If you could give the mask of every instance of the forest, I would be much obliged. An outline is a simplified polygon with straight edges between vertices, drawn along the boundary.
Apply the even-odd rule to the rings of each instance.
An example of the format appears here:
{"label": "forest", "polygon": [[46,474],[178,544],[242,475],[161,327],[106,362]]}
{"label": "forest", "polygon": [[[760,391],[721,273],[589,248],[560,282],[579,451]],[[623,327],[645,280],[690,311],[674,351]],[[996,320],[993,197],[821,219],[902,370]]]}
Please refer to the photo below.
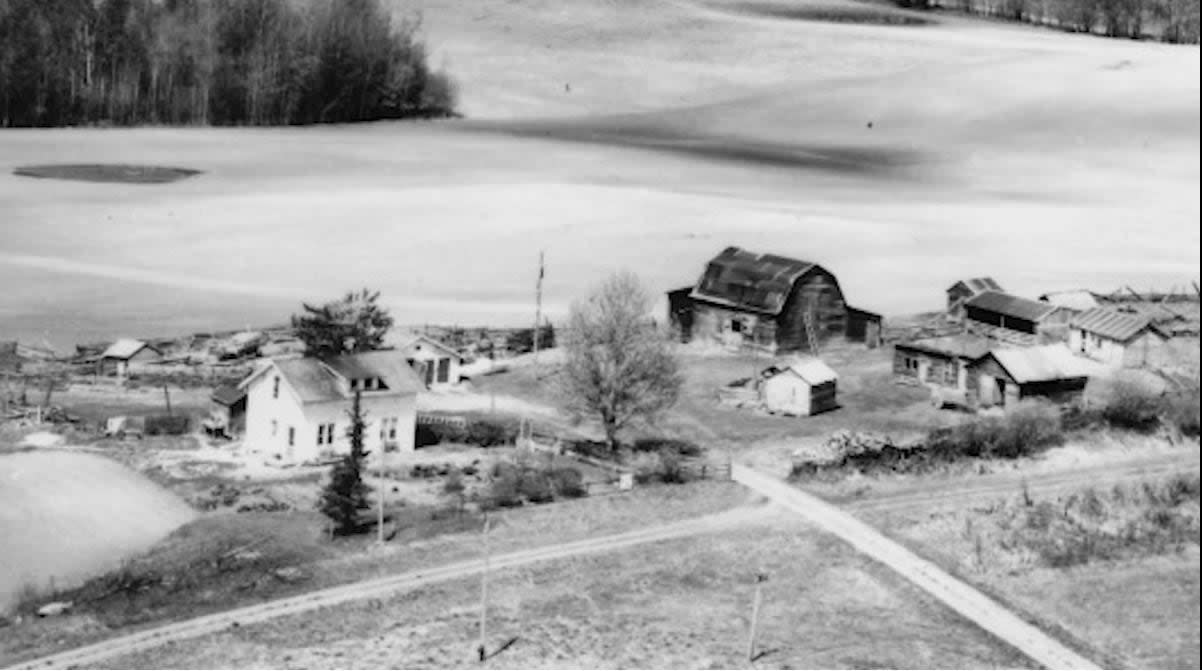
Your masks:
{"label": "forest", "polygon": [[455,85],[446,73],[431,69],[417,19],[395,20],[378,0],[0,0],[0,127],[48,127],[78,125],[293,125],[455,115]]}
{"label": "forest", "polygon": [[1115,38],[1154,39],[1169,43],[1194,44],[1199,43],[1199,0],[895,0],[900,7],[953,10],[1005,20],[1040,25],[1077,33],[1091,33]]}

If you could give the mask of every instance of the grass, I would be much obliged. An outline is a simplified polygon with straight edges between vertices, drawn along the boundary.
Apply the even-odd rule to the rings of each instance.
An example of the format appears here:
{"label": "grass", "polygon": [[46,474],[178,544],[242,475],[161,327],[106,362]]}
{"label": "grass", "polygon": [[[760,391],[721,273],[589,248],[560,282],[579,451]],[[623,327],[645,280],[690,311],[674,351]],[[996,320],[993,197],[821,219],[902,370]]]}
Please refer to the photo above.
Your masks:
{"label": "grass", "polygon": [[[87,584],[81,591],[60,593],[61,598],[80,596],[84,603],[70,616],[53,620],[34,620],[7,629],[0,643],[0,662],[82,644],[114,634],[129,626],[186,618],[280,596],[478,556],[478,517],[435,514],[428,508],[390,510],[399,528],[395,537],[383,547],[376,546],[374,533],[330,542],[323,540],[327,522],[316,513],[257,513],[212,515],[182,528],[136,562]],[[507,509],[492,514],[491,547],[498,553],[610,534],[731,509],[749,502],[747,492],[733,483],[704,482],[682,487],[651,486],[612,496],[570,500],[554,504]],[[264,543],[248,548],[263,554],[252,561],[215,566],[216,557],[255,540]],[[144,591],[119,591],[105,594],[106,587],[126,579],[121,576],[131,568],[148,589]],[[303,582],[291,583],[272,576],[271,571],[282,566],[296,566],[306,574]],[[188,566],[206,576],[199,584],[161,580]]]}
{"label": "grass", "polygon": [[1099,663],[1130,668],[1193,668],[1199,658],[1197,594],[1199,590],[1198,513],[1198,476],[1183,475],[1110,489],[1083,488],[1057,497],[1031,497],[1017,489],[1012,497],[989,504],[938,511],[916,509],[909,513],[888,511],[866,512],[866,519],[1044,627],[1089,652]]}
{"label": "grass", "polygon": [[[498,668],[1029,668],[1026,660],[938,605],[903,580],[835,541],[791,521],[749,522],[746,528],[493,573],[490,580],[489,652],[510,643],[485,665]],[[290,617],[106,662],[115,668],[252,667],[267,663],[292,667],[374,668],[379,667],[436,668],[476,666],[478,581],[474,579],[431,586],[396,598],[342,606],[321,614]],[[767,573],[755,664],[746,659],[748,621],[756,572]]]}

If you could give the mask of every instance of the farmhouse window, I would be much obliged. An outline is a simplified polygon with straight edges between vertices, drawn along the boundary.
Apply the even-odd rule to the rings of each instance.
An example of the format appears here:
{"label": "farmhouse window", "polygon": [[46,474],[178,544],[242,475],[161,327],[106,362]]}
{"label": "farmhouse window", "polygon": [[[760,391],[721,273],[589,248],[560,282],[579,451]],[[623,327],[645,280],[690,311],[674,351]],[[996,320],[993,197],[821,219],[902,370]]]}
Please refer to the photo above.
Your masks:
{"label": "farmhouse window", "polygon": [[381,423],[381,427],[380,436],[382,440],[395,440],[398,432],[398,418],[393,417],[391,418],[384,418]]}
{"label": "farmhouse window", "polygon": [[440,358],[438,361],[438,365],[437,378],[440,383],[444,383],[449,381],[450,358]]}
{"label": "farmhouse window", "polygon": [[278,421],[273,419],[271,422],[271,436],[274,437],[278,434]]}
{"label": "farmhouse window", "polygon": [[946,364],[943,370],[944,374],[944,382],[948,385],[953,385],[956,383],[957,373],[956,368],[954,364]]}
{"label": "farmhouse window", "polygon": [[280,377],[276,375],[273,379],[273,399],[278,399],[280,390]]}
{"label": "farmhouse window", "polygon": [[331,423],[318,425],[317,445],[329,444],[333,444],[334,440],[334,434],[335,424]]}
{"label": "farmhouse window", "polygon": [[292,448],[295,444],[295,428],[290,426],[288,429],[288,446]]}

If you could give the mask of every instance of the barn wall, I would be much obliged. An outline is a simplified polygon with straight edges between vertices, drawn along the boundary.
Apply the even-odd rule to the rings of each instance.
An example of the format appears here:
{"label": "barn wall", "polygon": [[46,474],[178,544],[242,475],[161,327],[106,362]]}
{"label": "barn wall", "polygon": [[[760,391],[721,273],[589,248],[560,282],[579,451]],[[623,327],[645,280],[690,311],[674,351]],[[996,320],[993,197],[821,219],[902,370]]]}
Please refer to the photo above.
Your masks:
{"label": "barn wall", "polygon": [[996,312],[973,306],[965,306],[966,317],[970,320],[993,326],[997,326],[1024,333],[1033,334],[1037,333],[1036,323],[1030,321],[1002,315]]}
{"label": "barn wall", "polygon": [[843,337],[847,332],[847,308],[837,281],[833,275],[821,268],[815,268],[796,282],[777,320],[777,344],[782,351],[794,351],[810,348],[805,327],[805,314],[812,304],[815,320],[815,333],[820,343],[834,337]]}
{"label": "barn wall", "polygon": [[838,407],[837,396],[837,385],[836,381],[832,381],[816,385],[810,388],[810,403],[809,414],[812,415],[833,410]]}
{"label": "barn wall", "polygon": [[[713,305],[697,301],[693,303],[691,339],[730,346],[755,345],[773,350],[776,340],[776,324],[771,318],[743,311]],[[732,323],[736,321],[741,324],[741,331],[736,332],[732,327]]]}
{"label": "barn wall", "polygon": [[671,327],[679,336],[681,342],[689,342],[693,336],[694,306],[693,300],[689,296],[692,290],[691,286],[668,292],[668,321]]}

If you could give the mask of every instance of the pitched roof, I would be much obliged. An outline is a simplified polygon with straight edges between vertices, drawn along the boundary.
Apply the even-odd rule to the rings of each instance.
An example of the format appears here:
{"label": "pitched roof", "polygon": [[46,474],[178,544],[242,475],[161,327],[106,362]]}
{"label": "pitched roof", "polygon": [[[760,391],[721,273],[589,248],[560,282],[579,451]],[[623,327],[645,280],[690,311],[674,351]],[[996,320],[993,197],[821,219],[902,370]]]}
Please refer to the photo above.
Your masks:
{"label": "pitched roof", "polygon": [[971,334],[956,334],[946,336],[926,338],[896,344],[895,347],[939,355],[963,358],[972,360],[980,358],[990,351],[992,344],[990,340],[984,337]]}
{"label": "pitched roof", "polygon": [[1099,365],[1086,359],[1075,356],[1064,342],[1036,347],[997,349],[982,358],[992,357],[1018,384],[1088,377],[1100,373]]}
{"label": "pitched roof", "polygon": [[1002,288],[992,277],[979,277],[958,281],[947,289],[950,291],[961,285],[973,292],[975,294],[988,291],[1004,292]]}
{"label": "pitched roof", "polygon": [[1051,292],[1040,296],[1038,300],[1057,306],[1082,311],[1097,307],[1099,303],[1095,295],[1087,290],[1074,290],[1070,291]]}
{"label": "pitched roof", "polygon": [[1032,300],[996,291],[987,291],[971,298],[965,302],[965,306],[997,313],[1007,316],[1028,321],[1037,322],[1043,319],[1060,308],[1049,303]]}
{"label": "pitched roof", "polygon": [[783,373],[788,372],[795,374],[808,384],[815,385],[838,380],[838,376],[836,372],[819,359],[812,358],[792,360],[787,366],[770,368],[768,377],[774,377]]}
{"label": "pitched roof", "polygon": [[1122,342],[1128,341],[1146,329],[1152,329],[1160,333],[1148,315],[1142,314],[1121,312],[1103,307],[1098,307],[1082,313],[1071,320],[1070,324],[1071,328],[1078,328],[1103,337]]}
{"label": "pitched roof", "polygon": [[227,385],[223,385],[216,388],[211,394],[211,399],[220,404],[229,406],[234,404],[246,396],[245,390],[237,386]]}
{"label": "pitched roof", "polygon": [[149,348],[157,353],[155,349],[143,341],[126,338],[118,340],[112,344],[101,354],[101,358],[122,359],[122,360],[131,358],[144,348]]}
{"label": "pitched roof", "polygon": [[457,357],[459,356],[459,352],[453,348],[433,338],[423,335],[418,335],[401,346],[400,349],[404,351],[410,351],[415,345],[428,344],[447,353]]}
{"label": "pitched roof", "polygon": [[710,261],[704,273],[691,293],[690,297],[746,310],[771,314],[779,314],[794,284],[799,278],[817,267],[815,263],[768,254],[759,254],[736,247],[728,247]]}
{"label": "pitched roof", "polygon": [[271,364],[260,369],[239,384],[239,390],[245,390],[251,382],[273,367],[278,370],[303,403],[350,399],[352,395],[346,382],[353,379],[374,378],[382,379],[389,393],[415,393],[424,389],[424,385],[399,351],[391,350],[380,350],[319,359],[310,357],[297,357],[272,359]]}

